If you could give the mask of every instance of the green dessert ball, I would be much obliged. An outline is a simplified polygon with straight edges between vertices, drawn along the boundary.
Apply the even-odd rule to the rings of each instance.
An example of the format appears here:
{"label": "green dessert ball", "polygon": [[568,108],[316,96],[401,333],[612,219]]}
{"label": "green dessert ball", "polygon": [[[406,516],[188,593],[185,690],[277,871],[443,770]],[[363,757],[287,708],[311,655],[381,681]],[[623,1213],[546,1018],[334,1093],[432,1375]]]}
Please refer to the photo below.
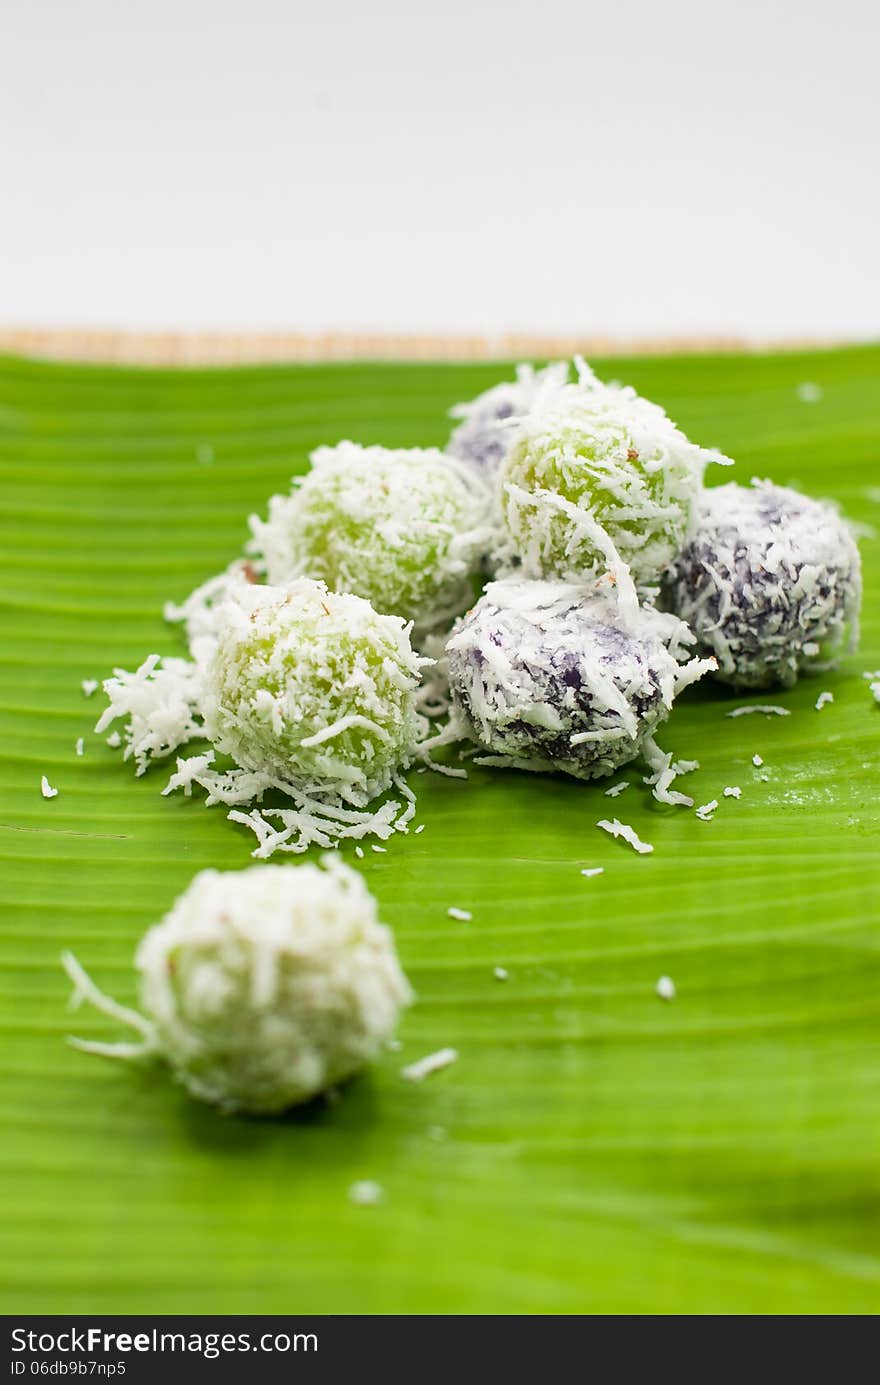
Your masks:
{"label": "green dessert ball", "polygon": [[237,765],[308,792],[335,795],[360,806],[389,788],[397,772],[408,764],[425,723],[414,707],[422,660],[413,652],[405,623],[398,617],[379,614],[359,596],[329,593],[323,584],[302,578],[284,587],[243,585],[233,590],[218,613],[216,647],[206,670],[202,700],[206,733],[218,749],[230,755]]}
{"label": "green dessert ball", "polygon": [[356,594],[370,601],[379,612],[398,614],[422,631],[446,625],[470,603],[473,595],[472,579],[488,541],[489,492],[483,480],[467,465],[434,449],[394,449],[343,442],[335,447],[321,447],[312,456],[312,469],[296,483],[292,495],[272,497],[267,522],[252,518],[255,550],[263,556],[269,581],[275,585],[302,575],[325,581],[331,590]]}
{"label": "green dessert ball", "polygon": [[529,575],[578,579],[610,573],[619,578],[626,567],[637,584],[655,584],[687,538],[707,461],[725,459],[690,442],[660,407],[640,397],[632,388],[602,384],[582,362],[578,362],[579,380],[542,393],[521,422],[500,474],[501,500],[509,560]]}

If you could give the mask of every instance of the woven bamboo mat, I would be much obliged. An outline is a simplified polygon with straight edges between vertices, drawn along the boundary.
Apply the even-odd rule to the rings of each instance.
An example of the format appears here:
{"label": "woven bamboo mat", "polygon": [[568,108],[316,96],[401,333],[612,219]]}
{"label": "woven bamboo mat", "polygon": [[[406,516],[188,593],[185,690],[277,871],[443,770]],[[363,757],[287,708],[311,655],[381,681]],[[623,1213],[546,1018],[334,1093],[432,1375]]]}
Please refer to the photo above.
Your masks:
{"label": "woven bamboo mat", "polygon": [[144,365],[226,365],[248,363],[342,361],[359,360],[460,361],[563,358],[578,354],[607,357],[637,355],[715,353],[811,348],[843,344],[838,342],[794,339],[759,344],[731,336],[694,336],[642,338],[508,334],[490,336],[429,334],[240,332],[134,332],[99,330],[0,328],[0,352],[50,359]]}

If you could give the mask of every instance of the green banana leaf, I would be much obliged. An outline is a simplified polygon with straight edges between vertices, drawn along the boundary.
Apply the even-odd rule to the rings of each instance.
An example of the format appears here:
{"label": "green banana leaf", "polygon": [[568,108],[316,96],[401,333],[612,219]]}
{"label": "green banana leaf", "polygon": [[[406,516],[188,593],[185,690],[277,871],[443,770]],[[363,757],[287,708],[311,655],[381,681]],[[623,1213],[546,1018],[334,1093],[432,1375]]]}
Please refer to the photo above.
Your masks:
{"label": "green banana leaf", "polygon": [[[113,1038],[113,1024],[86,1010],[70,1016],[58,954],[71,947],[101,985],[123,1002],[135,1001],[134,945],[200,868],[246,866],[254,838],[196,799],[162,798],[163,770],[139,779],[92,730],[104,698],[85,699],[79,682],[182,647],[160,612],[240,552],[248,515],[305,466],[310,448],[346,437],[401,446],[444,442],[447,408],[507,374],[507,365],[337,365],[174,371],[105,368],[0,360],[0,609],[0,848],[2,879],[4,1306],[6,1312],[860,1313],[880,1308],[880,895],[878,783],[880,716],[862,672],[880,667],[880,544],[866,536],[863,647],[835,670],[773,697],[791,716],[726,718],[741,698],[715,686],[690,690],[662,734],[663,747],[702,763],[689,782],[698,803],[721,800],[713,822],[655,804],[640,778],[615,802],[597,785],[472,768],[467,782],[413,774],[424,834],[397,837],[362,863],[419,998],[401,1025],[402,1048],[329,1102],[274,1120],[233,1119],[189,1100],[162,1070],[90,1058],[65,1045],[67,1033]],[[880,524],[880,348],[801,354],[617,360],[597,367],[658,400],[691,435],[738,458],[740,481],[757,474],[838,500],[852,519]],[[460,1059],[417,1086],[400,1079],[400,1065],[449,1044]],[[618,815],[656,848],[644,858],[596,828],[598,818]],[[352,1206],[349,1185],[367,1177],[383,1186],[378,1206]],[[677,999],[665,1004],[654,992],[661,974],[675,980]],[[797,392],[804,381],[822,386],[811,403]],[[472,912],[471,923],[447,917],[450,905]],[[45,773],[59,796],[40,796]]]}

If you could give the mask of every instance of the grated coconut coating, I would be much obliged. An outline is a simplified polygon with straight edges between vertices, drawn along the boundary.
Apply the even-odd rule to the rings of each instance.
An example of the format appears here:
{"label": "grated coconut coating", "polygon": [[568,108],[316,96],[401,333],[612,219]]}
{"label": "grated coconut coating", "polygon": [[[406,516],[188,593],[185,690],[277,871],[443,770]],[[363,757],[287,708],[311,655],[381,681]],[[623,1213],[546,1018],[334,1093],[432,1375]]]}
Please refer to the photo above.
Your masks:
{"label": "grated coconut coating", "polygon": [[136,954],[143,1014],[122,1008],[99,992],[70,953],[62,960],[75,985],[74,1000],[88,999],[105,1013],[134,1027],[142,1038],[140,1044],[107,1044],[73,1040],[80,1049],[111,1057],[161,1056],[192,1096],[230,1111],[269,1116],[308,1100],[348,1078],[380,1055],[392,1036],[401,1009],[413,998],[396,956],[391,931],[378,922],[376,902],[357,873],[337,860],[326,858],[323,871],[316,865],[251,867],[239,872],[201,871],[162,921],[145,933]]}
{"label": "grated coconut coating", "polygon": [[[322,584],[303,579],[283,589],[256,586],[236,566],[194,592],[184,606],[169,608],[170,618],[186,621],[193,659],[148,657],[134,673],[119,668],[103,685],[110,702],[97,724],[101,731],[116,719],[124,719],[124,758],[134,758],[138,775],[190,742],[218,736],[235,763],[216,764],[215,748],[179,759],[163,793],[204,788],[207,805],[225,804],[229,818],[253,831],[259,843],[252,854],[263,859],[277,851],[301,853],[314,844],[328,849],[342,839],[406,832],[415,812],[415,797],[401,777],[429,723],[414,710],[420,670],[431,661],[413,653],[403,621],[379,615],[360,597],[331,595]],[[262,803],[267,792],[284,796],[283,806]],[[392,786],[401,797],[369,802]]]}
{"label": "grated coconut coating", "polygon": [[515,380],[499,383],[469,402],[455,405],[450,411],[450,417],[462,420],[451,434],[447,447],[449,453],[474,467],[487,478],[494,477],[503,462],[515,435],[518,422],[544,390],[564,384],[568,378],[569,368],[567,362],[556,362],[536,372],[530,364],[517,365]]}
{"label": "grated coconut coating", "polygon": [[269,582],[278,584],[304,574],[324,581],[332,591],[353,593],[369,600],[378,611],[412,620],[420,631],[448,624],[468,605],[473,595],[472,579],[493,533],[488,524],[489,490],[472,469],[436,449],[390,449],[347,442],[314,451],[311,471],[296,481],[293,494],[270,499],[268,522],[252,516],[255,549],[264,557]]}
{"label": "grated coconut coating", "polygon": [[848,628],[855,644],[861,594],[860,555],[848,527],[832,507],[770,482],[754,482],[751,489],[732,483],[706,491],[699,502],[695,531],[674,563],[665,588],[665,601],[693,630],[704,652],[714,654],[718,661],[717,679],[743,689],[793,685],[801,672],[822,668],[842,645]]}
{"label": "grated coconut coating", "polygon": [[706,463],[728,459],[691,443],[658,406],[640,397],[632,388],[604,384],[578,359],[579,381],[543,391],[521,421],[500,473],[501,503],[506,535],[501,552],[529,576],[581,580],[611,572],[619,582],[629,577],[640,586],[654,584],[687,538]]}
{"label": "grated coconut coating", "polygon": [[[538,771],[559,770],[581,779],[602,778],[645,751],[660,772],[669,768],[650,738],[667,717],[676,694],[714,665],[701,659],[680,664],[679,657],[692,638],[684,624],[649,608],[640,609],[634,621],[623,624],[615,597],[590,588],[559,582],[506,579],[489,585],[483,597],[456,627],[447,645],[454,724],[490,754],[476,762]],[[669,772],[660,791],[664,793],[674,774]]]}
{"label": "grated coconut coating", "polygon": [[359,806],[390,789],[396,773],[410,761],[424,724],[414,705],[422,661],[412,651],[405,623],[397,617],[378,614],[366,600],[354,595],[329,593],[322,584],[303,578],[284,587],[246,585],[234,588],[219,612],[217,644],[203,681],[202,704],[206,733],[217,748],[231,756],[240,767],[316,791],[334,789],[342,798]]}

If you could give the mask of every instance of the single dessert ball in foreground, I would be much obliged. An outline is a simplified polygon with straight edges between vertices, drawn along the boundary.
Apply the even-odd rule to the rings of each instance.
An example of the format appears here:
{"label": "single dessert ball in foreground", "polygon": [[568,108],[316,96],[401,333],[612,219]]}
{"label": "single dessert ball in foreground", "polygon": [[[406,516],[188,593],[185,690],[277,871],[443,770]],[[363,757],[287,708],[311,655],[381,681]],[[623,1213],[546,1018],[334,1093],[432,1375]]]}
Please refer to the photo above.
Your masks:
{"label": "single dessert ball in foreground", "polygon": [[542,390],[556,387],[567,382],[568,362],[557,362],[537,371],[529,363],[517,366],[515,380],[499,383],[467,403],[454,405],[449,416],[462,420],[452,433],[447,446],[448,452],[473,466],[488,478],[494,477],[505,457],[513,439],[518,421],[530,408]]}
{"label": "single dessert ball in foreground", "polygon": [[848,626],[855,640],[861,595],[860,558],[851,531],[833,508],[786,488],[761,481],[748,488],[733,483],[707,490],[699,500],[695,531],[673,565],[665,590],[667,605],[691,626],[703,650],[717,657],[717,678],[738,688],[756,688],[793,684],[800,673],[827,662],[843,643]]}
{"label": "single dessert ball in foreground", "polygon": [[467,733],[491,755],[490,763],[533,770],[558,770],[581,779],[601,778],[637,756],[649,737],[667,717],[678,692],[708,669],[707,661],[693,660],[681,665],[678,657],[692,637],[680,621],[649,608],[640,608],[634,621],[622,624],[617,599],[585,586],[558,582],[508,579],[491,584],[475,607],[459,623],[447,644],[450,685],[454,706]]}
{"label": "single dessert ball in foreground", "polygon": [[632,388],[604,384],[579,360],[579,380],[542,392],[522,419],[500,472],[501,502],[510,558],[528,575],[583,580],[611,571],[619,580],[624,563],[637,584],[654,584],[686,540],[707,461],[725,459],[690,442],[659,406],[640,397]]}
{"label": "single dessert ball in foreground", "polygon": [[217,748],[233,757],[237,765],[313,793],[334,793],[359,807],[390,787],[395,773],[409,762],[424,724],[414,705],[423,660],[413,653],[405,623],[397,617],[378,614],[367,601],[354,595],[329,593],[323,584],[302,578],[284,587],[240,585],[217,612],[215,649],[205,674],[203,709],[206,732]]}
{"label": "single dessert ball in foreground", "polygon": [[488,489],[471,468],[435,449],[395,449],[344,442],[335,447],[321,447],[312,454],[312,467],[289,496],[274,496],[270,502],[268,522],[252,519],[256,548],[264,557],[269,581],[277,585],[302,575],[325,581],[331,590],[363,596],[379,611],[412,620],[420,631],[450,622],[473,598],[471,579],[487,543]]}
{"label": "single dessert ball in foreground", "polygon": [[135,964],[141,978],[142,1014],[123,1010],[100,994],[70,954],[63,959],[79,995],[140,1031],[141,1046],[77,1042],[81,1048],[113,1057],[161,1056],[192,1095],[228,1110],[269,1116],[310,1099],[341,1082],[377,1058],[393,1034],[401,1008],[411,1000],[411,991],[398,963],[390,930],[378,923],[376,903],[359,875],[337,860],[327,859],[323,870],[316,865],[256,866],[238,872],[201,871],[159,924],[149,930],[137,949]]}

